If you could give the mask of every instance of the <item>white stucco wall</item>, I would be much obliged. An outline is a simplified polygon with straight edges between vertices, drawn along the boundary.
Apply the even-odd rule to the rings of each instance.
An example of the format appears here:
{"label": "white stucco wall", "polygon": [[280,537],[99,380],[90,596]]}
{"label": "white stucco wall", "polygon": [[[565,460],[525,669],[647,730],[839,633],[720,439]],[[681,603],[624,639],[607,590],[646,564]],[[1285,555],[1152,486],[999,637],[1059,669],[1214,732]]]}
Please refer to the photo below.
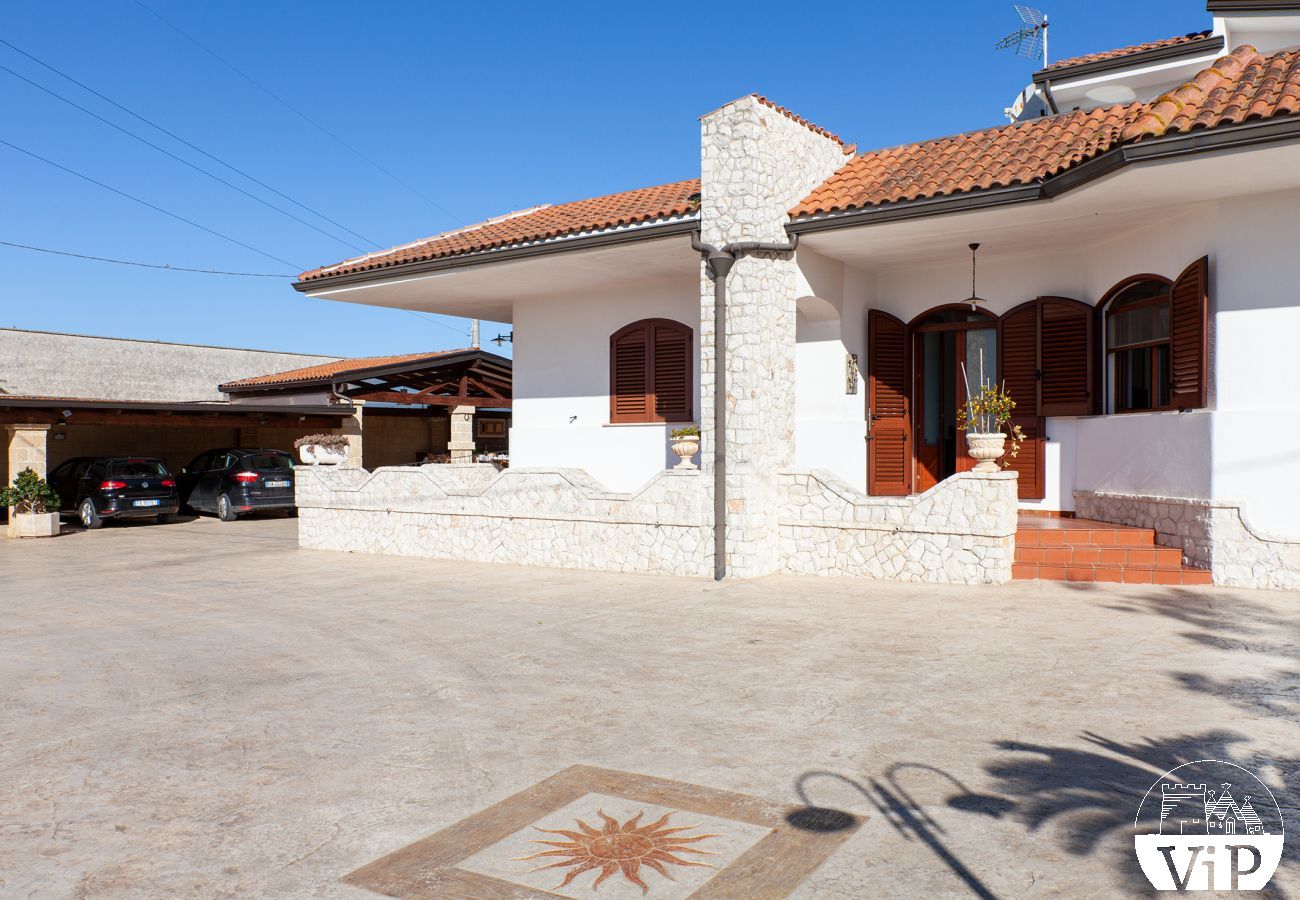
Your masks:
{"label": "white stucco wall", "polygon": [[514,398],[510,440],[511,466],[534,467],[579,466],[612,491],[634,491],[666,467],[679,461],[668,447],[668,426],[661,424],[609,424],[610,375],[609,337],[621,327],[644,318],[668,318],[688,325],[694,333],[694,365],[695,419],[699,421],[699,291],[694,261],[688,249],[681,281],[618,288],[612,291],[517,301],[514,308]]}

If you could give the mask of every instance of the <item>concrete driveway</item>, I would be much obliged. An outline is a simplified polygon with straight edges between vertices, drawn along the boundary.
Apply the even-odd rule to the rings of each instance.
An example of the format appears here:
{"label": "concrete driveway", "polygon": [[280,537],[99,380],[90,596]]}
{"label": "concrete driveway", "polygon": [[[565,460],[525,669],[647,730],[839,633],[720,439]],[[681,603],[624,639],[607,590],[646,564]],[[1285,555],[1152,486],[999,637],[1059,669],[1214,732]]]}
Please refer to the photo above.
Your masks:
{"label": "concrete driveway", "polygon": [[[823,843],[795,841],[767,861],[773,880],[762,890],[718,889],[739,866],[642,871],[651,897],[676,896],[718,871],[711,896],[1110,896],[1144,892],[1129,829],[1142,795],[1164,771],[1189,760],[1222,758],[1251,768],[1276,792],[1291,831],[1276,893],[1300,893],[1300,596],[1262,592],[1024,583],[989,589],[779,578],[732,584],[340,555],[296,549],[293,520],[271,519],[225,524],[206,518],[175,525],[114,527],[37,542],[0,542],[0,896],[373,896],[343,876],[498,803],[502,805],[404,856],[413,895],[488,896],[469,869],[570,896],[592,896],[593,871],[557,889],[566,868],[527,876],[519,845],[486,846],[523,804],[551,828],[572,829],[576,810],[603,804],[616,820],[648,807],[699,810],[718,855],[679,858],[730,861],[763,830],[733,820],[806,804],[850,814],[851,827]],[[552,812],[538,783],[581,764],[564,778],[582,796],[572,808]],[[594,896],[643,896],[616,871]],[[424,857],[440,847],[447,861],[478,854],[451,875]],[[352,880],[380,887],[396,863]],[[542,896],[502,886],[493,896]]]}

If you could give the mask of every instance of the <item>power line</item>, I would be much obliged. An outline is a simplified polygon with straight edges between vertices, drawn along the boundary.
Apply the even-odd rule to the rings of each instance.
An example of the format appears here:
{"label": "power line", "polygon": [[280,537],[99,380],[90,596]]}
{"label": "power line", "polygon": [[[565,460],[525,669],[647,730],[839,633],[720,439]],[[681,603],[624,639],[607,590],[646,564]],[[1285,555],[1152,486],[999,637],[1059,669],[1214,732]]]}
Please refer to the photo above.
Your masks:
{"label": "power line", "polygon": [[463,220],[374,160],[369,157],[337,135],[235,66],[140,0],[133,0],[136,4],[254,86],[389,178],[446,215],[456,224],[460,224]]}
{"label": "power line", "polygon": [[273,278],[291,278],[294,276],[281,274],[238,272],[187,267],[168,264],[156,264],[90,255],[0,240],[0,245],[68,257],[123,265],[183,272],[230,276]]}
{"label": "power line", "polygon": [[0,138],[0,145],[6,146],[23,154],[79,178],[182,222],[290,267],[301,271],[303,267],[285,260],[210,228],[148,202],[46,158]]}
{"label": "power line", "polygon": [[306,226],[323,235],[346,245],[357,251],[365,252],[364,248],[328,232],[309,222],[198,166],[139,135],[107,119],[52,90],[41,85],[5,66],[0,63],[0,70],[61,101],[192,169],[289,218]]}
{"label": "power line", "polygon": [[406,309],[402,309],[402,311],[426,320],[463,336],[468,336],[468,332],[463,330],[452,327],[441,321],[425,314],[415,311]]}
{"label": "power line", "polygon": [[0,37],[0,43],[23,56],[120,110],[152,127],[162,133],[278,196],[290,202],[340,229],[377,248],[382,249],[382,245],[342,224],[289,195],[284,193],[226,161],[205,150],[162,126],[94,89],[64,72],[7,41]]}

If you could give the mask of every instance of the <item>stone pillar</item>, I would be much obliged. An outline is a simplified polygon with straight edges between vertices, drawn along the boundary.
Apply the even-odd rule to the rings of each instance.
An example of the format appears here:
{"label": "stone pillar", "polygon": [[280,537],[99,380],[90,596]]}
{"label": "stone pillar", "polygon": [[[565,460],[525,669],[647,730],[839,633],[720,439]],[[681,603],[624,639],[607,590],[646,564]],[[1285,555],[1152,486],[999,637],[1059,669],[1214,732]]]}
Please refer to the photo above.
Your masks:
{"label": "stone pillar", "polygon": [[43,479],[48,473],[48,434],[51,428],[50,424],[11,424],[5,426],[8,450],[8,485],[24,468],[31,468]]}
{"label": "stone pillar", "polygon": [[[757,577],[778,571],[781,565],[778,520],[780,503],[778,473],[793,463],[797,264],[791,253],[757,253],[738,257],[728,279],[726,484],[728,517],[727,548],[729,573],[736,577]],[[752,95],[726,105],[701,119],[701,228],[703,241],[718,248],[740,241],[786,242],[787,210],[848,161],[853,151],[834,137]],[[701,420],[704,469],[712,469],[714,359],[713,354],[714,290],[703,264],[701,268]]]}
{"label": "stone pillar", "polygon": [[452,463],[474,463],[475,447],[473,436],[474,416],[477,409],[473,406],[457,406],[452,409],[450,420],[450,439],[448,447]]}
{"label": "stone pillar", "polygon": [[436,414],[429,419],[429,442],[431,455],[439,455],[448,453],[448,446],[450,439],[450,417]]}
{"label": "stone pillar", "polygon": [[363,434],[363,413],[364,401],[355,401],[351,416],[342,420],[340,424],[340,430],[348,439],[347,461],[346,465],[356,467],[363,467],[364,457]]}

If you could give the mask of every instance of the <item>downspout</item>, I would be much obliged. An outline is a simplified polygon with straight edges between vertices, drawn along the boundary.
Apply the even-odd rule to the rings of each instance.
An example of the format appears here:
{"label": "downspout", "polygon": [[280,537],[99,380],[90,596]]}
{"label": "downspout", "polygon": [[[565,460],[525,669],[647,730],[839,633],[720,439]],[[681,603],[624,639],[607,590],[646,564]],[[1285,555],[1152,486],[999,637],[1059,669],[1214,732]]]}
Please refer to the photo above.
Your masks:
{"label": "downspout", "polygon": [[1051,83],[1050,79],[1045,79],[1042,85],[1042,90],[1050,110],[1053,115],[1059,115],[1059,110],[1051,90]]}
{"label": "downspout", "polygon": [[726,531],[727,523],[726,470],[726,296],[726,280],[737,258],[751,252],[793,252],[797,247],[798,235],[792,235],[790,243],[755,242],[735,242],[718,249],[702,242],[700,232],[691,232],[691,245],[707,262],[709,275],[714,284],[714,436],[713,444],[714,508],[713,530],[714,534],[715,580],[720,581],[726,577]]}

